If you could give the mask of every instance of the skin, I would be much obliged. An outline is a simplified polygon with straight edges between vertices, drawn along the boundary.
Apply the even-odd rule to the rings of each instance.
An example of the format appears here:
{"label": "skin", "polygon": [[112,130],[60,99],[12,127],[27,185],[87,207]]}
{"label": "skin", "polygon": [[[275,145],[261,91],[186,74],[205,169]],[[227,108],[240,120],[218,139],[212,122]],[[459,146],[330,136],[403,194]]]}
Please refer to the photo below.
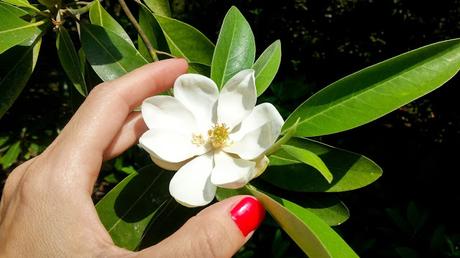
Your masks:
{"label": "skin", "polygon": [[236,196],[210,206],[191,219],[180,229],[168,238],[156,245],[137,252],[132,252],[116,247],[98,217],[91,196],[93,186],[98,176],[102,162],[118,155],[137,142],[140,135],[147,130],[140,113],[132,111],[146,98],[170,88],[176,78],[187,71],[187,63],[181,59],[171,59],[146,65],[116,80],[103,83],[95,87],[61,133],[43,153],[18,167],[11,173],[6,182],[0,206],[0,257],[232,257],[247,240],[251,234],[245,238],[231,218],[230,211],[244,196]]}

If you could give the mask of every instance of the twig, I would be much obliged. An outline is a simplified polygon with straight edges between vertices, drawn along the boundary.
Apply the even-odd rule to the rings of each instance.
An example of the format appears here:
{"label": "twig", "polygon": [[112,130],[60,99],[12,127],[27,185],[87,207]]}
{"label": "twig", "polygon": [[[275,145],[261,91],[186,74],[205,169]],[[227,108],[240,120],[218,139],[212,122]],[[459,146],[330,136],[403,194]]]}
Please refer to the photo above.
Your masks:
{"label": "twig", "polygon": [[124,0],[119,0],[121,7],[127,16],[130,21],[133,25],[139,34],[143,41],[150,55],[154,61],[159,61],[157,54],[157,50],[155,50],[146,35],[133,15]]}

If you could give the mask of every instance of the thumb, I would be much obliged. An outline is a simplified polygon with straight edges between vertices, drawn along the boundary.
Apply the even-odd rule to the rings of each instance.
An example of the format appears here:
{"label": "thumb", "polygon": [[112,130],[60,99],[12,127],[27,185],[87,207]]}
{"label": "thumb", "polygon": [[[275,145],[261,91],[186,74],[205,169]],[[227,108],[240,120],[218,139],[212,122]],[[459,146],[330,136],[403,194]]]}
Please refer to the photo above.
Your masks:
{"label": "thumb", "polygon": [[138,255],[138,257],[231,257],[241,248],[252,235],[252,233],[260,224],[264,218],[265,212],[263,207],[258,200],[251,196],[236,196],[222,201],[208,207],[190,219],[177,231],[172,235],[158,244],[143,250]]}

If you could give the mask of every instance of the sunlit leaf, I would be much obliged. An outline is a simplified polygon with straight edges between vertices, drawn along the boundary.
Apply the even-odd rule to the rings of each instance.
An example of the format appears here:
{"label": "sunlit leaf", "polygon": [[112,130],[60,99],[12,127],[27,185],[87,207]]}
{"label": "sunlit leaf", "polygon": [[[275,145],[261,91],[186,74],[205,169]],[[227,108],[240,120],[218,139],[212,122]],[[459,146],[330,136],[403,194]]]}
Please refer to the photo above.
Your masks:
{"label": "sunlit leaf", "polygon": [[148,63],[136,49],[124,39],[112,32],[96,25],[82,24],[81,37],[82,46],[86,54],[88,61],[94,70],[102,80],[106,81],[115,79],[135,69]]}
{"label": "sunlit leaf", "polygon": [[126,32],[116,20],[103,8],[99,1],[93,1],[92,5],[90,9],[89,14],[90,20],[92,24],[100,26],[107,30],[108,30],[114,33],[125,40],[129,43],[134,46],[134,45],[128,34]]}
{"label": "sunlit leaf", "polygon": [[163,16],[170,17],[171,15],[170,5],[169,4],[169,0],[144,0],[145,4],[151,9],[153,13]]}
{"label": "sunlit leaf", "polygon": [[41,44],[41,32],[37,32],[28,40],[27,45],[18,45],[8,50],[0,56],[0,119],[14,102],[25,86],[34,69],[38,56]]}
{"label": "sunlit leaf", "polygon": [[212,78],[221,89],[226,81],[238,72],[245,69],[251,68],[254,62],[255,56],[255,39],[249,24],[239,10],[235,7],[231,7],[226,15],[222,24],[213,56],[211,68],[211,80]]}
{"label": "sunlit leaf", "polygon": [[18,157],[21,152],[21,144],[19,140],[12,145],[10,146],[4,155],[0,157],[0,163],[2,166],[3,170],[7,169],[8,168],[16,162]]}
{"label": "sunlit leaf", "polygon": [[[277,201],[281,200],[280,204],[295,214],[300,212],[301,214],[305,210],[314,214],[326,222],[328,225],[333,226],[339,225],[346,221],[349,217],[349,211],[345,204],[335,197],[330,195],[324,195],[320,196],[316,195],[312,196],[308,196],[305,194],[296,194],[297,196],[290,201],[285,198],[278,197]],[[230,189],[218,188],[216,194],[216,198],[220,201],[236,195],[246,195],[251,193],[244,188],[238,189]],[[264,191],[263,186],[256,186]],[[273,193],[270,193],[275,196]],[[269,192],[269,190],[265,191]]]}
{"label": "sunlit leaf", "polygon": [[296,120],[301,118],[295,135],[309,137],[330,134],[350,129],[370,122],[428,93],[441,86],[458,72],[460,68],[460,38],[432,44],[400,55],[364,69],[337,81],[315,94],[298,107],[289,117],[284,125],[282,130],[287,130]]}
{"label": "sunlit leaf", "polygon": [[46,22],[42,21],[31,23],[27,22],[16,16],[7,5],[0,5],[0,17],[2,17],[2,22],[0,22],[0,54],[1,54],[10,48],[14,46],[22,43],[33,37],[36,34],[41,32],[38,27]]}
{"label": "sunlit leaf", "polygon": [[[3,2],[11,4],[16,6],[23,7],[30,9],[31,9],[36,12],[37,12],[41,11],[32,5],[26,0],[2,0]],[[2,4],[1,1],[0,4]]]}
{"label": "sunlit leaf", "polygon": [[308,139],[296,138],[291,138],[289,142],[286,144],[300,148],[307,149],[319,156],[324,163],[333,175],[333,181],[329,183],[325,181],[323,176],[316,171],[313,167],[303,164],[281,149],[270,156],[270,165],[261,177],[269,183],[286,190],[305,192],[337,192],[353,190],[366,186],[378,179],[382,174],[381,168],[376,164],[365,156],[333,147],[319,142]]}
{"label": "sunlit leaf", "polygon": [[283,145],[282,148],[286,153],[305,164],[312,166],[314,168],[319,171],[328,182],[331,183],[333,179],[333,176],[327,167],[318,155],[317,155],[313,152],[307,149],[300,148],[290,145]]}
{"label": "sunlit leaf", "polygon": [[59,29],[57,34],[56,45],[58,56],[62,66],[68,77],[74,86],[81,95],[86,96],[88,92],[87,89],[83,73],[81,72],[81,68],[80,59],[76,51],[72,41],[69,34],[65,28],[61,26]]}
{"label": "sunlit leaf", "polygon": [[268,47],[255,62],[252,68],[255,70],[255,74],[257,93],[259,97],[268,87],[269,87],[275,76],[277,72],[281,62],[281,43],[278,39]]}
{"label": "sunlit leaf", "polygon": [[158,22],[163,32],[172,55],[179,57],[184,57],[189,62],[194,63],[198,63],[206,65],[211,65],[212,57],[214,49],[214,44],[203,34],[198,30],[190,25],[178,20],[171,18],[158,15],[153,16]]}
{"label": "sunlit leaf", "polygon": [[132,250],[136,249],[141,242],[145,232],[148,226],[155,217],[160,215],[167,204],[174,201],[169,193],[168,184],[174,174],[169,171],[165,171],[157,167],[149,166],[139,170],[139,173],[133,173],[128,176],[116,186],[97,203],[96,208],[101,221],[111,236],[114,242],[117,246]]}
{"label": "sunlit leaf", "polygon": [[[340,257],[347,258],[358,257],[356,254],[340,236],[322,220],[311,212],[297,205],[286,200],[271,196],[253,187],[248,187],[249,191],[263,204],[265,208],[284,230],[309,257]],[[290,206],[288,209],[282,205]],[[291,210],[297,211],[292,212]]]}

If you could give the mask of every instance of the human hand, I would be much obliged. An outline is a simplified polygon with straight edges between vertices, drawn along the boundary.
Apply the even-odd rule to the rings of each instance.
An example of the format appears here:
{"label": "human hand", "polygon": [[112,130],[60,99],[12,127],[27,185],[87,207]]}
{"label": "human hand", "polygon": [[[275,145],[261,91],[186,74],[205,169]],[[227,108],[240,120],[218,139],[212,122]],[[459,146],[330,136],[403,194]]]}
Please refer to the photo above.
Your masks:
{"label": "human hand", "polygon": [[208,257],[230,257],[244,244],[263,218],[264,212],[258,201],[251,197],[236,196],[210,206],[188,221],[182,228],[160,243],[136,253],[116,247],[98,217],[91,196],[93,186],[97,178],[103,161],[115,157],[137,142],[140,135],[147,130],[140,113],[132,111],[146,98],[163,91],[170,87],[178,76],[186,72],[187,64],[183,59],[173,59],[146,65],[116,80],[103,83],[94,88],[76,113],[53,143],[40,155],[16,168],[7,179],[0,205],[0,257]]}

